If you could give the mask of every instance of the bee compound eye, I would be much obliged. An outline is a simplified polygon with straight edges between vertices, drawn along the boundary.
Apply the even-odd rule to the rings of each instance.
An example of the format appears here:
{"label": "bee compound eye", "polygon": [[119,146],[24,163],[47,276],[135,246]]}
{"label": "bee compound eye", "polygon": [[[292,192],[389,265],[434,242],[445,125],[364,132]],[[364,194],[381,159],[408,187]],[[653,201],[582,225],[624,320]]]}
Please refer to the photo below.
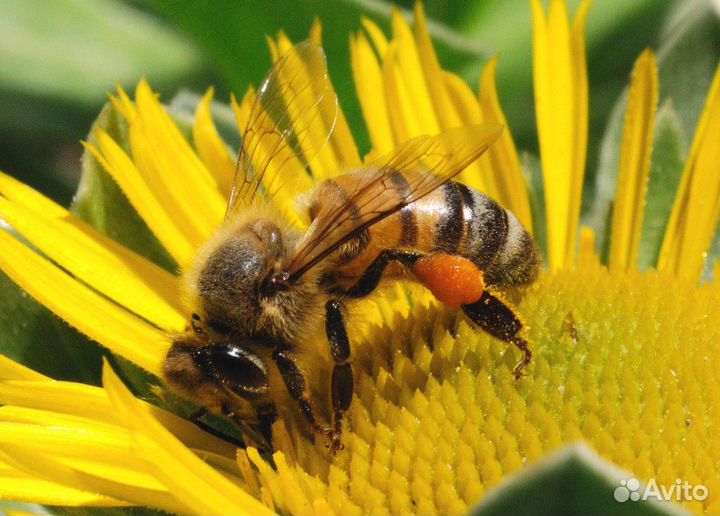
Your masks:
{"label": "bee compound eye", "polygon": [[266,366],[263,361],[256,355],[238,344],[232,343],[223,343],[207,346],[196,350],[193,355],[194,360],[200,369],[219,383],[237,395],[244,398],[252,398],[264,393],[269,389]]}

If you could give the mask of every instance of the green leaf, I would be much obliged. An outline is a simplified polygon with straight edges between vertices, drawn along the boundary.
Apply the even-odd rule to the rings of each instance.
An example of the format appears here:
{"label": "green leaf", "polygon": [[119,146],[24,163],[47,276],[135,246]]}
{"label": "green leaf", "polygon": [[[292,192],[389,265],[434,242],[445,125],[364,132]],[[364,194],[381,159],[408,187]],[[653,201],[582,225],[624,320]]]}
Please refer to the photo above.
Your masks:
{"label": "green leaf", "polygon": [[524,151],[521,156],[522,167],[530,201],[533,224],[533,237],[543,256],[547,256],[547,222],[544,198],[544,190],[541,163],[537,156]]}
{"label": "green leaf", "polygon": [[688,142],[683,130],[680,118],[674,108],[674,103],[668,100],[659,109],[656,118],[656,125],[652,152],[646,203],[638,259],[638,267],[643,270],[656,264],[675,197],[684,168],[684,163],[688,150]]}
{"label": "green leaf", "polygon": [[8,278],[4,273],[0,273],[0,347],[0,353],[37,371],[56,379],[95,384],[100,383],[101,353],[99,346],[79,333],[33,299]]}
{"label": "green leaf", "polygon": [[598,170],[595,176],[595,183],[591,194],[589,194],[590,189],[586,190],[583,196],[582,225],[589,226],[595,232],[598,247],[601,251],[601,255],[605,260],[609,247],[609,241],[612,207],[616,192],[625,110],[626,110],[628,93],[626,89],[616,103],[610,115],[609,123],[601,142],[598,163]]}
{"label": "green leaf", "polygon": [[[576,444],[565,447],[533,466],[510,477],[492,492],[469,513],[475,516],[506,515],[578,515],[595,514],[618,515],[678,515],[687,513],[677,505],[650,497],[646,500],[619,502],[614,496],[630,495],[630,491],[622,487],[622,481],[626,482],[633,477],[603,460],[584,444]],[[641,494],[645,491],[641,485],[637,492]]]}
{"label": "green leaf", "polygon": [[[184,129],[187,139],[192,140],[191,133],[191,129],[195,116],[195,112],[203,96],[197,93],[182,89],[173,98],[167,106],[168,111],[178,125]],[[239,148],[240,140],[239,130],[233,110],[228,104],[213,100],[211,104],[211,113],[215,124],[219,134],[224,141],[234,149]]]}
{"label": "green leaf", "polygon": [[708,91],[720,58],[720,14],[708,0],[689,0],[682,2],[677,2],[664,24],[660,40],[662,44],[658,51],[658,59],[661,99],[670,98],[679,117],[685,134],[691,137],[695,132],[697,122],[704,107]]}
{"label": "green leaf", "polygon": [[31,515],[36,514],[41,515],[46,513],[41,506],[34,504],[18,503],[6,501],[0,501],[0,514],[26,514]]}
{"label": "green leaf", "polygon": [[[51,515],[62,516],[142,516],[146,515],[151,516],[168,516],[166,512],[146,507],[133,506],[125,507],[81,507],[59,506],[46,506],[46,509],[49,509]],[[41,511],[40,515],[45,514]]]}

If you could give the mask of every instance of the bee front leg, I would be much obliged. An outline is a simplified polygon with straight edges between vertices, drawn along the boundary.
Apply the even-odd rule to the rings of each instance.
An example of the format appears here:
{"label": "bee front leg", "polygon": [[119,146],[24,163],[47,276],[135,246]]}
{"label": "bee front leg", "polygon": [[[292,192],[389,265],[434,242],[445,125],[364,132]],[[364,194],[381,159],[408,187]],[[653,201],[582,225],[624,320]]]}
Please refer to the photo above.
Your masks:
{"label": "bee front leg", "polygon": [[275,362],[287,388],[288,392],[293,399],[297,401],[303,414],[315,432],[322,434],[333,439],[334,433],[333,429],[326,428],[320,425],[315,417],[310,403],[308,385],[302,372],[289,352],[284,350],[277,350],[273,352],[272,357]]}
{"label": "bee front leg", "polygon": [[523,353],[523,357],[513,369],[514,377],[519,378],[524,375],[524,370],[531,360],[532,354],[527,342],[522,336],[527,329],[525,325],[510,304],[504,301],[500,297],[485,289],[480,299],[476,303],[462,305],[462,309],[472,321],[494,337],[514,345]]}
{"label": "bee front leg", "polygon": [[334,415],[334,426],[333,447],[337,449],[340,445],[339,441],[341,430],[342,415],[349,407],[351,403],[354,389],[354,382],[351,363],[348,363],[351,352],[350,344],[344,321],[341,302],[332,299],[325,304],[326,316],[325,327],[331,354],[335,363],[333,370],[331,384],[331,396]]}

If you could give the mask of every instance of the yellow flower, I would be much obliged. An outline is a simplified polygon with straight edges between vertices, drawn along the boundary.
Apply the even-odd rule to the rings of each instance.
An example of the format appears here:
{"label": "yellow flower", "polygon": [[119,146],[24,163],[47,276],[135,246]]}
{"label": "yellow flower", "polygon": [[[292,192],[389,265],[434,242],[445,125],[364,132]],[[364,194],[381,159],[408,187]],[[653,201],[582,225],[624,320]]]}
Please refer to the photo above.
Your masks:
{"label": "yellow flower", "polygon": [[[716,74],[694,140],[655,272],[638,273],[636,263],[658,88],[653,53],[643,52],[634,69],[625,119],[617,198],[614,208],[609,270],[598,262],[590,230],[582,230],[576,251],[587,137],[587,87],[583,27],[589,3],[583,2],[571,24],[563,1],[551,0],[547,13],[533,0],[536,108],[546,199],[550,271],[526,292],[518,308],[528,322],[535,355],[526,378],[513,380],[514,350],[472,327],[415,287],[398,287],[361,305],[367,324],[355,328],[356,391],[343,431],[344,449],[334,455],[278,422],[273,429],[276,448],[272,463],[252,448],[239,449],[183,419],[134,397],[106,363],[101,387],[53,380],[0,356],[0,498],[66,506],[144,506],[177,513],[215,514],[318,513],[463,513],[506,477],[568,442],[583,439],[603,457],[642,478],[670,486],[678,478],[709,488],[707,499],[684,502],[692,512],[720,512],[720,376],[717,372],[720,294],[717,282],[697,286],[720,208],[720,149],[720,72]],[[3,174],[0,178],[0,217],[34,247],[27,246],[9,232],[0,230],[0,268],[29,294],[93,340],[159,378],[172,331],[182,331],[188,317],[180,304],[179,278],[108,238],[48,199]],[[210,116],[211,91],[199,103],[189,144],[146,83],[140,82],[133,101],[121,90],[111,103],[128,128],[128,148],[98,126],[87,149],[117,184],[177,265],[187,264],[196,248],[220,225],[235,165]],[[439,67],[419,4],[414,32],[397,12],[390,41],[370,20],[350,41],[353,74],[375,154],[385,152],[413,136],[468,123],[505,122],[494,88],[495,60],[484,69],[477,97],[461,79]],[[462,180],[498,199],[531,229],[530,205],[511,131],[506,130],[489,152],[462,174]],[[341,165],[361,163],[347,123],[340,112],[333,146],[324,147],[313,170],[321,177],[336,173]],[[284,192],[280,209],[293,224],[304,224],[289,205],[293,192]],[[254,97],[252,92],[233,106],[241,127]],[[292,45],[283,34],[270,45],[275,57]],[[412,290],[412,308],[404,290]]]}

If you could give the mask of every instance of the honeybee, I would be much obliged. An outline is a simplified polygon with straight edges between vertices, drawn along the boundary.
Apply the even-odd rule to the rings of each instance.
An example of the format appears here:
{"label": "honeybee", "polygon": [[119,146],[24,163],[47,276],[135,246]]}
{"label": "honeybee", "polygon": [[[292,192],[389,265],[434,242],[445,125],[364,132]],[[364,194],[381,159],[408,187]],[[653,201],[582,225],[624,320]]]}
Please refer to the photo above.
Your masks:
{"label": "honeybee", "polygon": [[[483,194],[451,180],[486,150],[503,129],[495,125],[467,126],[409,140],[390,153],[318,183],[308,196],[307,213],[310,224],[305,233],[292,228],[269,204],[278,189],[313,169],[308,165],[323,145],[331,145],[338,104],[328,77],[324,54],[320,46],[304,41],[278,60],[261,85],[248,118],[224,225],[199,252],[185,276],[194,309],[186,332],[175,336],[163,367],[168,387],[202,404],[208,411],[235,419],[247,438],[261,446],[270,447],[267,423],[276,416],[276,391],[283,388],[313,432],[327,438],[334,451],[340,447],[342,414],[350,407],[354,389],[351,344],[346,327],[346,304],[371,294],[380,283],[407,277],[425,285],[445,304],[463,310],[473,323],[497,338],[516,346],[524,355],[513,371],[519,377],[531,358],[523,321],[497,291],[531,283],[539,273],[539,258],[532,239],[514,215]],[[318,332],[319,326],[333,362],[330,378],[309,378],[298,357]],[[311,382],[322,382],[329,395],[332,416],[329,423],[322,423],[311,398]]]}

